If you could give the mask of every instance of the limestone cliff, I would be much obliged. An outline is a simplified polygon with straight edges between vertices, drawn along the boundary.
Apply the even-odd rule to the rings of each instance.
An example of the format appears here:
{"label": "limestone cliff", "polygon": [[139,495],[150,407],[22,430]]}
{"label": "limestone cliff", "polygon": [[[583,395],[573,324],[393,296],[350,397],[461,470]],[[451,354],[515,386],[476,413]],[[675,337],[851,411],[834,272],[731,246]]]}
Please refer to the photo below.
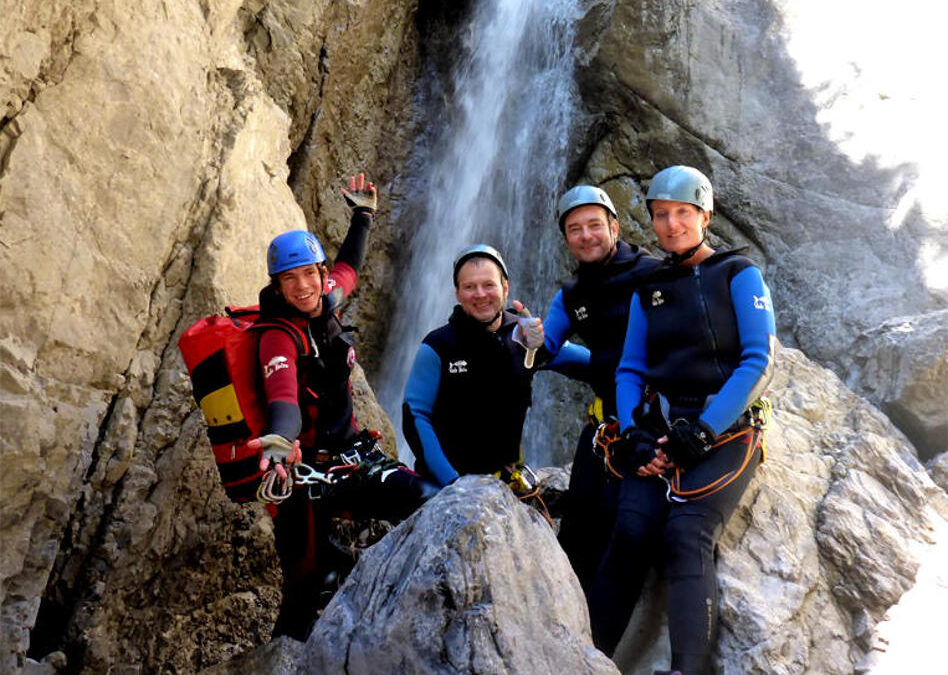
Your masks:
{"label": "limestone cliff", "polygon": [[[66,644],[71,668],[95,673],[123,663],[188,671],[263,639],[279,597],[268,522],[256,511],[240,511],[222,500],[193,409],[174,339],[187,323],[228,303],[250,304],[266,280],[261,255],[267,240],[286,228],[313,226],[334,249],[346,218],[337,190],[345,176],[365,168],[384,188],[386,168],[398,163],[398,130],[411,127],[396,111],[405,109],[401,82],[412,74],[412,3],[235,1],[31,3],[3,0],[0,33],[0,218],[0,316],[2,455],[6,467],[0,479],[0,643],[0,671],[22,664],[29,642],[37,653]],[[319,161],[325,209],[310,199],[302,210],[290,187],[291,152],[305,140],[312,161]],[[378,267],[381,250],[375,247],[368,268]],[[385,242],[384,225],[373,236]]]}

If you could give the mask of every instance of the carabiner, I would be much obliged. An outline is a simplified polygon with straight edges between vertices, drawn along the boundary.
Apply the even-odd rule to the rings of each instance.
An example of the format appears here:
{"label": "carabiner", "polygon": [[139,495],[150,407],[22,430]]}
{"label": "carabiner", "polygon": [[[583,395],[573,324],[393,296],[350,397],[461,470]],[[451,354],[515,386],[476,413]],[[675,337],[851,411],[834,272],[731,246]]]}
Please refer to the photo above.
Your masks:
{"label": "carabiner", "polygon": [[335,482],[334,477],[318,471],[311,466],[304,463],[295,464],[292,470],[295,485],[311,485],[319,483],[332,484]]}
{"label": "carabiner", "polygon": [[[278,475],[272,468],[263,474],[261,481],[256,494],[258,501],[265,503],[279,504],[291,496],[293,488],[294,481],[288,476],[286,480],[280,480]],[[279,487],[274,487],[279,483]]]}

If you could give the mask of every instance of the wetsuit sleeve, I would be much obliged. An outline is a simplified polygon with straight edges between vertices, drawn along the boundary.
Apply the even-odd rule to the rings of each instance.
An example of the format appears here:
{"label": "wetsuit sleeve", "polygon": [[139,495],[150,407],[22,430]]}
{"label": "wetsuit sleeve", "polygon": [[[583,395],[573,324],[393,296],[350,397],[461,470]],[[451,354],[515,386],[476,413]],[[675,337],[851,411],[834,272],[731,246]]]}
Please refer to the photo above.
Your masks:
{"label": "wetsuit sleeve", "polygon": [[440,358],[433,348],[426,344],[422,344],[417,353],[406,385],[403,409],[403,425],[406,439],[416,457],[422,457],[428,469],[440,485],[445,486],[460,476],[446,457],[434,429],[432,418],[433,410],[440,384],[441,364]]}
{"label": "wetsuit sleeve", "polygon": [[639,299],[638,291],[632,296],[626,334],[622,356],[616,371],[616,400],[620,429],[625,430],[634,425],[633,411],[640,401],[644,387],[644,378],[647,368],[647,320]]}
{"label": "wetsuit sleeve", "polygon": [[568,314],[567,314],[563,300],[562,289],[554,296],[543,322],[545,337],[544,345],[550,354],[555,357],[566,339],[572,332]]}
{"label": "wetsuit sleeve", "polygon": [[356,211],[352,215],[348,232],[339,250],[328,278],[325,293],[329,298],[329,306],[334,309],[338,308],[342,303],[355,289],[358,277],[358,272],[365,259],[372,219],[371,214],[365,211]]}
{"label": "wetsuit sleeve", "polygon": [[335,259],[334,264],[344,263],[358,273],[365,259],[368,244],[369,234],[372,223],[372,215],[366,211],[357,210],[352,214],[349,229]]}
{"label": "wetsuit sleeve", "polygon": [[282,330],[267,330],[262,333],[258,347],[259,361],[262,372],[264,388],[268,411],[266,433],[275,433],[291,441],[298,437],[302,426],[302,418],[298,401],[297,356],[297,348],[292,338]]}
{"label": "wetsuit sleeve", "polygon": [[761,395],[772,378],[775,340],[775,320],[770,293],[758,268],[748,267],[735,275],[730,284],[731,298],[736,317],[741,346],[741,358],[737,367],[700,417],[716,434],[720,434],[734,423],[753,401]]}
{"label": "wetsuit sleeve", "polygon": [[563,343],[555,357],[543,368],[547,370],[553,370],[570,378],[588,382],[591,376],[590,365],[590,352],[587,347],[573,343],[567,340]]}

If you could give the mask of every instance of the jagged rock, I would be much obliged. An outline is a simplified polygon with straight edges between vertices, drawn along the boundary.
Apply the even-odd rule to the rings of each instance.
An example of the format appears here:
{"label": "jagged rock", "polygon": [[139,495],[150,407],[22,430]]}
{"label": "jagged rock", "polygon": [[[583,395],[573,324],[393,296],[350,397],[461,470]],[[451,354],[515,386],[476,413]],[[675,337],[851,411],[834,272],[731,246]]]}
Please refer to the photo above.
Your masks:
{"label": "jagged rock", "polygon": [[372,674],[382,672],[425,673],[451,672],[466,673],[504,672],[529,674],[542,672],[615,673],[612,663],[592,647],[587,614],[579,585],[549,526],[537,513],[519,503],[509,489],[493,478],[470,476],[457,481],[362,556],[355,570],[322,615],[304,648],[301,672],[340,672]]}
{"label": "jagged rock", "polygon": [[850,369],[861,391],[899,426],[914,443],[922,459],[929,459],[948,451],[948,408],[945,398],[948,387],[948,309],[919,316],[894,318],[860,335],[849,355]]}
{"label": "jagged rock", "polygon": [[[244,2],[104,4],[91,2],[41,3],[6,0],[0,13],[0,218],[0,449],[4,462],[19,469],[0,473],[0,671],[17,672],[31,643],[36,656],[63,647],[76,671],[103,672],[114,666],[193,670],[259,643],[268,634],[279,592],[271,539],[260,511],[247,514],[223,502],[193,408],[174,340],[186,324],[227,304],[252,304],[266,279],[263,254],[268,238],[285,229],[307,226],[306,212],[322,236],[348,220],[337,191],[343,177],[373,162],[396,167],[396,143],[379,144],[365,130],[382,134],[399,120],[375,102],[351,118],[353,92],[387,81],[382,99],[395,102],[412,72],[410,45],[401,51],[412,3]],[[322,168],[325,210],[308,196],[304,213],[290,189],[291,140],[302,143],[317,107],[320,119],[333,119],[332,136],[308,134],[307,155]],[[187,592],[178,592],[172,571],[189,579]],[[313,75],[333,70],[331,88]],[[48,603],[31,636],[45,590]],[[173,561],[180,558],[197,566],[184,572]],[[392,435],[376,411],[374,425]]]}
{"label": "jagged rock", "polygon": [[[365,553],[320,618],[305,645],[284,639],[206,671],[205,675],[249,675],[263,670],[274,674],[343,672],[370,675],[386,672],[413,673],[616,673],[614,665],[592,646],[587,613],[579,585],[548,524],[535,511],[519,503],[507,487],[491,477],[466,476],[450,486]],[[279,661],[270,661],[279,652]]]}
{"label": "jagged rock", "polygon": [[357,364],[352,373],[351,380],[353,389],[354,407],[354,414],[362,427],[376,430],[382,433],[381,444],[388,455],[397,458],[396,435],[391,421],[380,407],[373,391],[366,380],[364,371],[361,366]]}
{"label": "jagged rock", "polygon": [[948,451],[939,455],[928,463],[928,469],[934,482],[948,492]]}

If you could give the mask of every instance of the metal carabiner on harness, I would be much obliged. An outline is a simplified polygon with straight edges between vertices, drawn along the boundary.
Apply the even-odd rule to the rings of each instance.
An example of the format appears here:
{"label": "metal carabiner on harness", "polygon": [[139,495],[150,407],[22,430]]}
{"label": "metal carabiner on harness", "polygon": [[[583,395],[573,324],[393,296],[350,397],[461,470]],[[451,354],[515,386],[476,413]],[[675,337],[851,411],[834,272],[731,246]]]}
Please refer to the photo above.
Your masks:
{"label": "metal carabiner on harness", "polygon": [[598,425],[592,439],[592,446],[593,454],[601,459],[605,460],[608,456],[608,450],[609,446],[620,438],[619,424],[617,419],[610,416],[609,418]]}
{"label": "metal carabiner on harness", "polygon": [[333,475],[318,471],[311,466],[304,463],[299,463],[293,467],[294,485],[311,485],[321,483],[331,485],[336,481]]}
{"label": "metal carabiner on harness", "polygon": [[292,467],[290,467],[290,472],[286,480],[281,480],[275,470],[271,469],[265,472],[262,477],[256,493],[257,500],[263,503],[278,504],[284,501],[291,496],[295,480],[293,474]]}

